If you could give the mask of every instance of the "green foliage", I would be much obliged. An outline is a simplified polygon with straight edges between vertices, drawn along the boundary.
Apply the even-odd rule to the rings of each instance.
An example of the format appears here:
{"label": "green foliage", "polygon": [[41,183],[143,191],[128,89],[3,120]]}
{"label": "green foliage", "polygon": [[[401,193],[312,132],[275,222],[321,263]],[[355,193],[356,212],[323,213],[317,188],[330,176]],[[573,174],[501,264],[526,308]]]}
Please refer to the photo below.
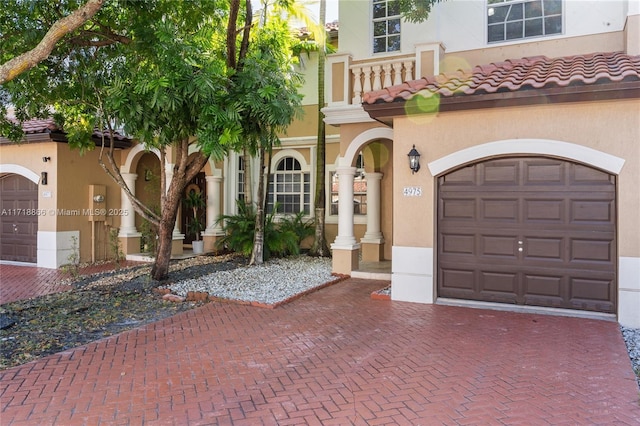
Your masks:
{"label": "green foliage", "polygon": [[202,196],[202,192],[196,192],[194,189],[188,192],[186,197],[183,202],[187,208],[191,209],[192,213],[192,217],[188,219],[187,228],[188,228],[188,232],[194,235],[196,241],[199,241],[200,237],[200,233],[204,228],[204,221],[202,220],[202,210],[207,206],[204,197]]}
{"label": "green foliage", "polygon": [[313,219],[304,220],[304,212],[299,212],[294,215],[286,215],[280,220],[279,229],[284,232],[292,232],[297,236],[298,246],[307,238],[313,235],[315,231]]}
{"label": "green foliage", "polygon": [[122,250],[121,244],[118,235],[119,231],[116,227],[112,229],[109,229],[108,234],[108,245],[114,260],[118,265],[120,261],[125,259],[126,257]]}
{"label": "green foliage", "polygon": [[[251,204],[247,204],[242,200],[238,200],[238,215],[223,215],[219,219],[226,234],[218,242],[219,249],[224,247],[250,257],[253,247],[255,228],[256,214],[255,207]],[[300,250],[300,236],[296,233],[297,225],[281,227],[275,220],[275,213],[271,213],[265,217],[264,238],[264,261],[272,256],[281,257],[298,254]]]}
{"label": "green foliage", "polygon": [[61,269],[66,272],[70,274],[75,279],[79,274],[80,253],[79,248],[78,237],[74,236],[71,236],[71,252],[67,258],[68,264],[62,265]]}
{"label": "green foliage", "polygon": [[425,21],[428,17],[434,5],[435,4],[445,0],[398,0],[402,17],[409,22],[418,23]]}

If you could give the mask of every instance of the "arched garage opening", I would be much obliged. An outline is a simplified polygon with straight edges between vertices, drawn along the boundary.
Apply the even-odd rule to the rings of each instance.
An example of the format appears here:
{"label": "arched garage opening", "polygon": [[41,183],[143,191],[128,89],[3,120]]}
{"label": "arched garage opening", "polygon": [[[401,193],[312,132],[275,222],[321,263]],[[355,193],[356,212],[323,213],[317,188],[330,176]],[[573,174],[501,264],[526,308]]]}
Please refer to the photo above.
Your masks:
{"label": "arched garage opening", "polygon": [[519,156],[478,161],[445,173],[438,178],[437,269],[437,292],[439,297],[615,313],[617,309],[616,179],[614,175],[580,163],[546,156]]}

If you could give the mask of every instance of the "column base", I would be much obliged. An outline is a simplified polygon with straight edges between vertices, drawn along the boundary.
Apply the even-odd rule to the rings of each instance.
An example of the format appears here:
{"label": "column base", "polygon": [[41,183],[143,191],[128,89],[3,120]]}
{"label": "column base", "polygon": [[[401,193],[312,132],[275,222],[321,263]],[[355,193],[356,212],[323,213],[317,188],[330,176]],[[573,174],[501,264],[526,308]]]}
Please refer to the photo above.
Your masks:
{"label": "column base", "polygon": [[205,232],[202,238],[204,242],[204,253],[215,253],[218,251],[217,242],[225,235],[222,233],[213,233],[209,234]]}
{"label": "column base", "polygon": [[136,254],[140,253],[141,237],[141,233],[137,233],[133,234],[129,234],[125,236],[119,236],[119,240],[123,254],[127,255],[132,254]]}
{"label": "column base", "polygon": [[359,269],[359,254],[360,245],[358,244],[348,247],[339,247],[334,244],[332,247],[332,272],[338,274],[351,275],[352,271]]}
{"label": "column base", "polygon": [[384,241],[369,241],[361,240],[362,254],[362,262],[378,262],[384,259]]}
{"label": "column base", "polygon": [[183,242],[185,235],[183,234],[174,233],[173,235],[172,242],[172,249],[171,254],[174,255],[182,255],[184,252],[183,246]]}

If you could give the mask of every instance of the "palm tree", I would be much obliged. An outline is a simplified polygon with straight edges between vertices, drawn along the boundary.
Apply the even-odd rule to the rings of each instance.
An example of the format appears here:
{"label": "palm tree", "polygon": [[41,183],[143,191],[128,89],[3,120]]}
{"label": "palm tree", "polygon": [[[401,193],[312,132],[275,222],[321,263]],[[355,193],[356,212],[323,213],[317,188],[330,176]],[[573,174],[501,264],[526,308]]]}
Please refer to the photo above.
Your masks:
{"label": "palm tree", "polygon": [[[324,119],[324,115],[322,111],[325,101],[325,60],[327,51],[326,46],[326,32],[317,40],[318,47],[318,115],[316,173],[315,204],[315,213],[314,217],[315,231],[314,241],[310,250],[309,254],[313,256],[325,257],[330,255],[330,251],[325,236],[325,220],[326,198],[325,194],[326,190],[325,179],[326,157],[326,135]],[[320,0],[319,17],[321,27],[324,31],[326,22],[326,0]]]}

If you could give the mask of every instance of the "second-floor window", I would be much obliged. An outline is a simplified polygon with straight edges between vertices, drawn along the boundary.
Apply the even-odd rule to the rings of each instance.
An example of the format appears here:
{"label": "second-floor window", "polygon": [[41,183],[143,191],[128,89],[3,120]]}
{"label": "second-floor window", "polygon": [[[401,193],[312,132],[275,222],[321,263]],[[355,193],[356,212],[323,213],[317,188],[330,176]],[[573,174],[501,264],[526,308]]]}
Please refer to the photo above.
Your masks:
{"label": "second-floor window", "polygon": [[373,0],[373,53],[391,52],[400,50],[400,33],[401,27],[400,6],[398,0]]}
{"label": "second-floor window", "polygon": [[487,8],[488,38],[489,43],[552,35],[562,33],[562,0],[488,0]]}

